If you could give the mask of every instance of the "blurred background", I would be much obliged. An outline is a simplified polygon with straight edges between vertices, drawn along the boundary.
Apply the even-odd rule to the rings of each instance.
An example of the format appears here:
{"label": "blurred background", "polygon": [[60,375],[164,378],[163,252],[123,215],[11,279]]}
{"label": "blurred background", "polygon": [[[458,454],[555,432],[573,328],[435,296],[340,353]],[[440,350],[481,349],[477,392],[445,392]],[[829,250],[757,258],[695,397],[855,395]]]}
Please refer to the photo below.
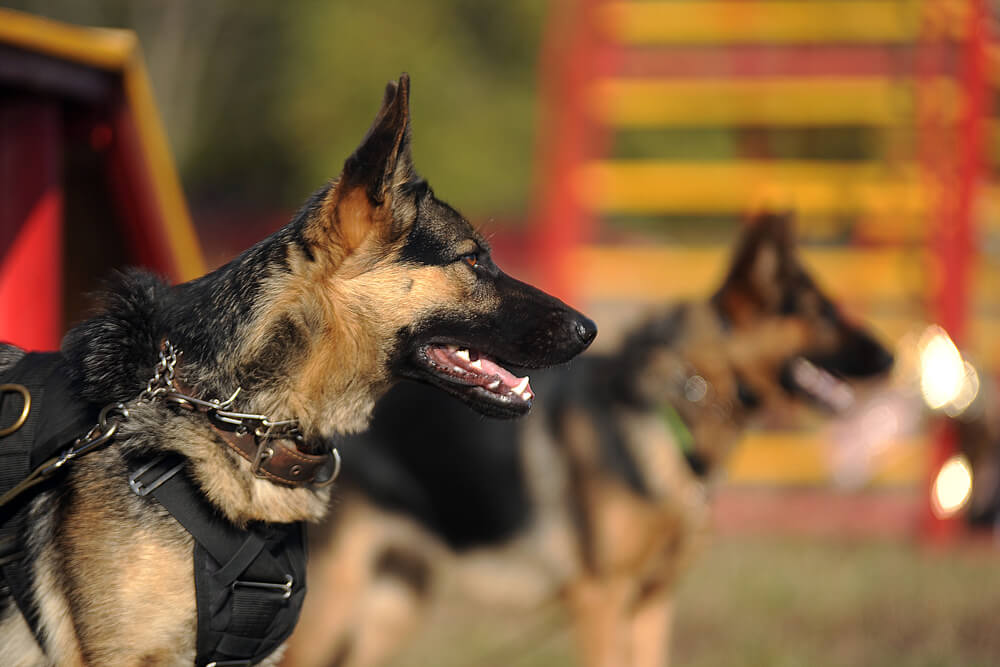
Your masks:
{"label": "blurred background", "polygon": [[[675,638],[678,664],[827,664],[986,665],[1000,658],[994,615],[1000,606],[1000,407],[995,389],[1000,353],[1000,106],[1000,51],[994,42],[1000,6],[984,0],[508,0],[499,4],[470,0],[334,2],[25,0],[1,2],[0,19],[0,337],[37,349],[51,346],[86,311],[85,295],[111,267],[141,262],[179,281],[221,264],[286,222],[306,196],[336,174],[374,116],[385,82],[406,70],[413,78],[414,157],[423,175],[492,239],[500,263],[587,310],[602,326],[596,347],[609,349],[645,310],[678,298],[705,295],[721,277],[730,244],[746,214],[763,207],[793,210],[808,264],[853,316],[869,320],[900,357],[891,386],[832,424],[808,414],[775,416],[740,444],[715,503],[716,540],[684,582]],[[523,643],[540,620],[450,612],[448,605],[400,664],[481,664],[474,655],[501,655],[496,664],[563,664],[569,644],[560,629]],[[118,30],[82,30],[46,20],[135,31],[139,41]]]}

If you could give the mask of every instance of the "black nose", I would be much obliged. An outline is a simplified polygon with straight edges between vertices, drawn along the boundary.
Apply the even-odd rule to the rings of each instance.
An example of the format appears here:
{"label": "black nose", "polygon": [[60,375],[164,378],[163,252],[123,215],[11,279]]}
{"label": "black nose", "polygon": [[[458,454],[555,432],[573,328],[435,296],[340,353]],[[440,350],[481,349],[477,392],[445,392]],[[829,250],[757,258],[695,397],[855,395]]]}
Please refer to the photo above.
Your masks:
{"label": "black nose", "polygon": [[575,324],[575,330],[577,335],[584,345],[587,346],[593,341],[597,334],[597,326],[593,321],[585,317],[580,317]]}

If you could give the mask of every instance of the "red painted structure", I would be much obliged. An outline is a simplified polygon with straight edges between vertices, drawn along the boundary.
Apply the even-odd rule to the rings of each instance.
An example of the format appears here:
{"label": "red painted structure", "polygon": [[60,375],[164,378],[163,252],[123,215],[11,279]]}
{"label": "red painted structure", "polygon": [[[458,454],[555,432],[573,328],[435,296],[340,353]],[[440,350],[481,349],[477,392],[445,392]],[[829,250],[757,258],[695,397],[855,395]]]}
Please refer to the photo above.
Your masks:
{"label": "red painted structure", "polygon": [[[963,90],[963,104],[960,121],[956,128],[943,128],[939,121],[940,115],[934,107],[933,78],[938,74],[949,44],[938,34],[932,21],[926,21],[920,66],[923,142],[922,158],[924,170],[940,191],[935,232],[931,237],[931,250],[935,257],[939,278],[930,297],[930,312],[960,348],[965,340],[973,271],[977,254],[974,247],[976,205],[986,175],[984,145],[986,139],[985,122],[990,112],[988,83],[986,66],[990,19],[985,0],[968,0],[967,25],[963,42],[955,49],[961,64],[957,74]],[[935,515],[931,501],[931,488],[943,464],[958,451],[955,425],[940,418],[933,428],[935,438],[928,470],[922,531],[924,538],[936,542],[954,538],[964,526],[958,517],[942,518]]]}
{"label": "red painted structure", "polygon": [[61,135],[61,115],[58,107],[40,100],[6,100],[0,107],[0,246],[4,251],[0,268],[0,331],[3,338],[27,346],[46,349],[58,346],[61,324],[62,302],[62,217],[63,209]]}
{"label": "red painted structure", "polygon": [[85,313],[84,293],[94,290],[113,268],[134,265],[146,266],[176,281],[202,273],[202,260],[152,99],[135,36],[127,31],[78,28],[0,9],[0,339],[32,349],[57,348],[64,329]]}
{"label": "red painted structure", "polygon": [[602,36],[596,21],[596,12],[602,0],[557,0],[551,3],[541,55],[542,120],[539,128],[538,163],[541,195],[534,208],[532,249],[536,259],[529,265],[539,267],[538,279],[548,290],[566,300],[573,300],[571,282],[564,277],[566,252],[573,247],[592,240],[595,229],[593,216],[583,208],[580,196],[575,192],[577,167],[589,159],[600,155],[606,132],[587,113],[587,93],[598,74],[598,63],[614,63],[616,49]]}

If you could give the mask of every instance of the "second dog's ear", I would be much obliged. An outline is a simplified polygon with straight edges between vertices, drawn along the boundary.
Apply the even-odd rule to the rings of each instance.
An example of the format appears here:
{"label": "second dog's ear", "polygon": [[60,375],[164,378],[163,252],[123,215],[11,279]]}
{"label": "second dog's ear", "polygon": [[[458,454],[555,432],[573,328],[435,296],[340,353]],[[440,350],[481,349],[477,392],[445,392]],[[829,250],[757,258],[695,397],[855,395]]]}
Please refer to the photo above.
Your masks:
{"label": "second dog's ear", "polygon": [[792,218],[790,214],[765,212],[752,219],[747,225],[738,243],[727,275],[715,299],[729,317],[738,322],[754,314],[764,312],[778,312],[784,295],[786,282],[795,272],[797,265]]}
{"label": "second dog's ear", "polygon": [[398,82],[390,82],[387,86],[381,107],[360,145],[346,161],[342,173],[324,203],[323,210],[324,222],[337,237],[344,254],[348,254],[358,247],[373,231],[384,237],[399,231],[393,228],[393,199],[398,187],[415,178],[410,149],[409,76],[403,73]]}

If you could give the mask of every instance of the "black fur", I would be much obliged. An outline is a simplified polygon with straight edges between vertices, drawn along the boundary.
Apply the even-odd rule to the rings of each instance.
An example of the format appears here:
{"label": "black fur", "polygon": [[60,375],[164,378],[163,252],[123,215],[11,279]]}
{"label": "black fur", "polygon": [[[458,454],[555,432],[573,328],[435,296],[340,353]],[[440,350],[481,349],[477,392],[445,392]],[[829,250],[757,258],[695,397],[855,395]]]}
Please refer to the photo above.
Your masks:
{"label": "black fur", "polygon": [[340,447],[344,458],[344,485],[356,485],[383,507],[406,514],[431,527],[453,548],[464,549],[510,536],[522,528],[529,516],[529,502],[525,481],[521,475],[517,442],[518,428],[515,422],[488,420],[455,399],[415,383],[403,382],[378,403],[371,428],[365,434],[347,439]]}
{"label": "black fur", "polygon": [[[423,223],[414,226],[407,238],[401,254],[401,260],[418,264],[442,266],[458,260],[452,248],[456,242],[463,240],[447,222],[449,218],[456,217],[464,220],[460,214],[447,204],[435,198],[425,182],[421,181],[412,188],[416,205],[416,217]],[[489,253],[489,247],[483,243],[479,249],[484,255]]]}
{"label": "black fur", "polygon": [[116,275],[97,298],[100,313],[69,331],[62,344],[73,379],[79,383],[81,395],[88,400],[102,404],[132,399],[144,388],[157,361],[162,341],[167,338],[183,352],[183,362],[190,379],[208,395],[221,396],[233,392],[233,372],[239,385],[252,391],[282,372],[302,335],[291,321],[283,320],[271,339],[282,353],[276,357],[263,351],[250,364],[235,368],[218,361],[230,357],[235,343],[252,323],[255,311],[261,304],[261,286],[277,272],[288,272],[287,257],[290,244],[313,256],[302,230],[319,205],[321,191],[311,198],[291,223],[219,269],[193,281],[172,287],[154,275],[135,269]]}
{"label": "black fur", "polygon": [[71,330],[63,340],[62,350],[67,359],[67,368],[71,377],[79,386],[80,395],[88,401],[101,404],[133,399],[150,378],[166,327],[163,318],[162,305],[168,300],[169,288],[162,280],[146,272],[134,270],[117,275],[100,297],[103,312]]}

